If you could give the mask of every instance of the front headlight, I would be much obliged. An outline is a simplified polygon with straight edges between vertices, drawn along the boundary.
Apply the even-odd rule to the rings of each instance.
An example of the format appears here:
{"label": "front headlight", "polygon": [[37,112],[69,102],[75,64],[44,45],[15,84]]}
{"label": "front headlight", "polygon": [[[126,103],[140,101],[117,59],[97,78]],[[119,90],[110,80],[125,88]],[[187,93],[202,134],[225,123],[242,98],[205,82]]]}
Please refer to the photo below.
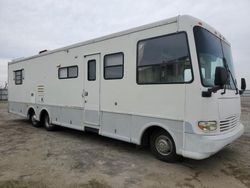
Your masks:
{"label": "front headlight", "polygon": [[217,122],[215,121],[200,121],[198,124],[198,126],[202,131],[207,132],[211,132],[216,130],[217,128]]}

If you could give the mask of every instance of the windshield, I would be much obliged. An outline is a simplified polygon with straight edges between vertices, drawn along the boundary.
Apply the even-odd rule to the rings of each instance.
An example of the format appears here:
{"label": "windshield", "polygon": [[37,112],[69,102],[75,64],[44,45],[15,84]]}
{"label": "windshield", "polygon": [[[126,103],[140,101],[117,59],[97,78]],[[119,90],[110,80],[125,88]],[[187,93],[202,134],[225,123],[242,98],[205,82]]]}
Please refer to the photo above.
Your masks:
{"label": "windshield", "polygon": [[223,64],[223,59],[224,57],[228,66],[228,67],[232,74],[232,75],[225,86],[229,89],[235,89],[235,87],[233,83],[233,79],[235,79],[235,75],[232,58],[230,46],[225,42],[220,39],[208,31],[201,27],[195,25],[194,30],[195,43],[196,45],[198,58],[200,70],[201,78],[203,86],[208,87],[214,87],[215,71],[216,67],[225,67],[224,62]]}

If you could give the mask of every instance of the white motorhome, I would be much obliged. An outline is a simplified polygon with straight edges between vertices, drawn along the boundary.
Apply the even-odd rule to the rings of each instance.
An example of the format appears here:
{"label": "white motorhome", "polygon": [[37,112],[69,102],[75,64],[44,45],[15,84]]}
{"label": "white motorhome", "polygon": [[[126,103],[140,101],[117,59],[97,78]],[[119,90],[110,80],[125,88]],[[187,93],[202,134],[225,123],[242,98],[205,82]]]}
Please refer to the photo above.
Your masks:
{"label": "white motorhome", "polygon": [[44,125],[48,131],[54,129],[55,125],[67,127],[83,131],[92,131],[104,136],[140,145],[149,145],[154,155],[159,159],[171,162],[176,160],[180,156],[196,159],[204,159],[215,153],[242,135],[245,127],[240,123],[240,95],[245,88],[245,82],[242,78],[242,90],[238,90],[235,80],[234,67],[230,50],[230,44],[219,32],[202,21],[190,16],[178,16],[172,18],[80,43],[10,62],[8,66],[9,98],[9,112],[29,118],[34,126]]}

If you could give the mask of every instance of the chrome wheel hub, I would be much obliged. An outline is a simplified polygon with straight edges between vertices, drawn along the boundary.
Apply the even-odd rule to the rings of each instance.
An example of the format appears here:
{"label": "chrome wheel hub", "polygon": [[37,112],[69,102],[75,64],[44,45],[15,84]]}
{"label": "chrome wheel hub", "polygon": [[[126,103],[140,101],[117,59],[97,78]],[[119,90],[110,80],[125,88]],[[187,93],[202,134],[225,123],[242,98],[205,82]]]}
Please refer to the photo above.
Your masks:
{"label": "chrome wheel hub", "polygon": [[158,152],[162,155],[169,155],[172,151],[172,143],[170,139],[166,136],[164,135],[160,135],[160,136],[156,138],[155,143],[156,148]]}

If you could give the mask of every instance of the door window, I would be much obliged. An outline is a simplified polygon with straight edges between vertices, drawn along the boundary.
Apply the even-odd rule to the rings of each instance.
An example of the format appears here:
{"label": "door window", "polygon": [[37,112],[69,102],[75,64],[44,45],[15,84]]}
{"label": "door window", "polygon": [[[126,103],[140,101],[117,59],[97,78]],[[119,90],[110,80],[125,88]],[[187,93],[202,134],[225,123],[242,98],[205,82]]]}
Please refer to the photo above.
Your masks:
{"label": "door window", "polygon": [[95,81],[96,79],[96,60],[89,60],[88,63],[88,81]]}

